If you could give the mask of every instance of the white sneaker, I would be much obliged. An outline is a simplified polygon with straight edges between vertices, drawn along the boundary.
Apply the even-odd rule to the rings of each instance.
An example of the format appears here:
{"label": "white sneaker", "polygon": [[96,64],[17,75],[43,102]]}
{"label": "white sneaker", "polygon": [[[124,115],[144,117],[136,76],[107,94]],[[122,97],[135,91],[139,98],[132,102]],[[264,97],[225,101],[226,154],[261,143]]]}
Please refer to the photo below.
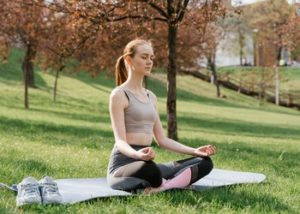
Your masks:
{"label": "white sneaker", "polygon": [[18,192],[17,196],[16,201],[17,206],[20,206],[28,204],[41,204],[41,197],[39,189],[39,185],[35,178],[31,177],[26,177],[28,178],[24,178],[20,184],[18,184]]}
{"label": "white sneaker", "polygon": [[51,204],[62,203],[62,197],[59,192],[57,184],[51,177],[46,176],[39,181],[39,185],[43,204]]}

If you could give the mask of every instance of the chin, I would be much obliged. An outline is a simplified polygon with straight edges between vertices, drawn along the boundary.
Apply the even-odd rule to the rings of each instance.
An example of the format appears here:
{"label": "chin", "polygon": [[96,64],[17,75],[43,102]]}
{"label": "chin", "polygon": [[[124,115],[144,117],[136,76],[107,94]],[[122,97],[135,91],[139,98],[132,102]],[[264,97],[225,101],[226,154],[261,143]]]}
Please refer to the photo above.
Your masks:
{"label": "chin", "polygon": [[146,76],[150,76],[151,74],[151,70],[147,71],[145,71],[144,75]]}

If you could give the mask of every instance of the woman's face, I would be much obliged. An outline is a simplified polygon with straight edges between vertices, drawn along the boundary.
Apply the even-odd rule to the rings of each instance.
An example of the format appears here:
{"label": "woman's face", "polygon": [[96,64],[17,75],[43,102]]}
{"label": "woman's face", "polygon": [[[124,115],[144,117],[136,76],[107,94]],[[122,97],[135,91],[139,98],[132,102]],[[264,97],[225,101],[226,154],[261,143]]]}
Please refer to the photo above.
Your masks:
{"label": "woman's face", "polygon": [[133,72],[139,73],[143,75],[150,75],[152,69],[154,56],[152,47],[151,46],[147,44],[145,44],[137,46],[136,51],[136,52],[133,58],[130,58],[130,65]]}

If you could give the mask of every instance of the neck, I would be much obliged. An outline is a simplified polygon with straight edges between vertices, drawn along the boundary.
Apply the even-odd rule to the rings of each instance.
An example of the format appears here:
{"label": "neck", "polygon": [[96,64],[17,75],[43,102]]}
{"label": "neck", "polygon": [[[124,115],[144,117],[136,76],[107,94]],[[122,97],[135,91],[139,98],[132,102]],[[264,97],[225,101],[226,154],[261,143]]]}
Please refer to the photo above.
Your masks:
{"label": "neck", "polygon": [[131,90],[136,92],[140,92],[143,91],[143,83],[144,75],[142,75],[135,73],[131,71],[128,72],[129,76],[128,74],[128,78],[125,82],[124,85],[125,85]]}

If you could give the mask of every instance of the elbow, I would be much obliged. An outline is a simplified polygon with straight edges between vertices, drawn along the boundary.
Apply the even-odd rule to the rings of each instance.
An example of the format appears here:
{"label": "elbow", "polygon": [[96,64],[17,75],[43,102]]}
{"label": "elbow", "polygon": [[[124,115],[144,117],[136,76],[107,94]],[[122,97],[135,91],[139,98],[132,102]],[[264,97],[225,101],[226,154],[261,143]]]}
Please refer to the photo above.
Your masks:
{"label": "elbow", "polygon": [[159,146],[160,147],[164,148],[166,144],[167,138],[165,136],[161,136],[161,137],[156,138],[157,143]]}
{"label": "elbow", "polygon": [[122,142],[121,142],[118,140],[116,140],[115,143],[115,145],[118,150],[122,150]]}
{"label": "elbow", "polygon": [[118,139],[116,139],[115,142],[115,146],[116,146],[118,150],[122,150],[123,147],[124,149],[124,140]]}

